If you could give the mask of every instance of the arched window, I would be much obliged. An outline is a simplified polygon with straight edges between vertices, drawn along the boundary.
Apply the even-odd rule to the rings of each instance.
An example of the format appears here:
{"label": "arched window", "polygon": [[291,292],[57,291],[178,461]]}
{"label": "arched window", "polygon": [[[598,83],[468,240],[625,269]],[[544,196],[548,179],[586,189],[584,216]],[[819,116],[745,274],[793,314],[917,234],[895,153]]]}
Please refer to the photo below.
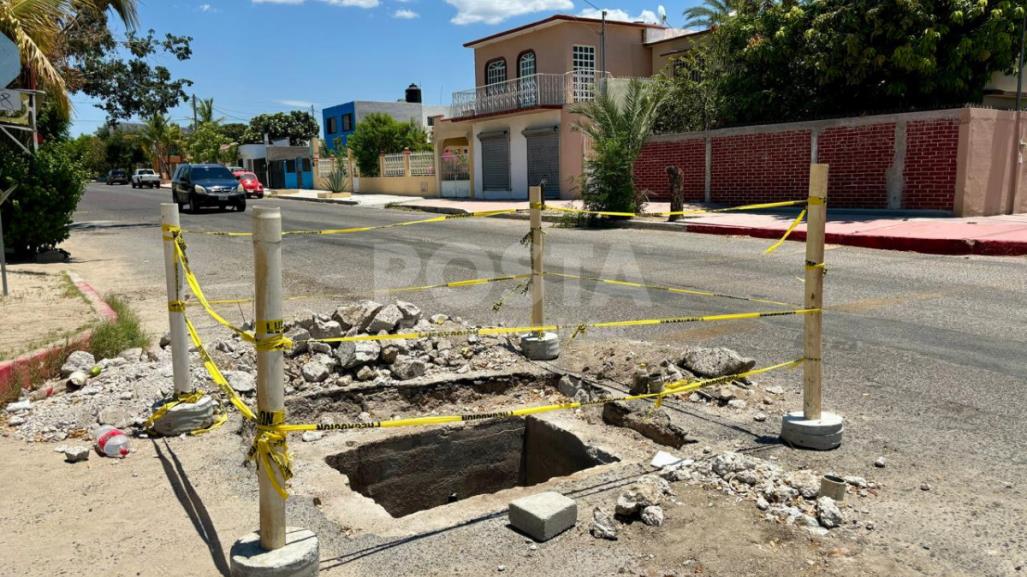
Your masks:
{"label": "arched window", "polygon": [[486,84],[489,85],[505,82],[507,79],[506,60],[502,58],[489,61],[486,65]]}
{"label": "arched window", "polygon": [[518,77],[522,78],[536,74],[536,56],[534,51],[530,50],[521,54],[518,58]]}
{"label": "arched window", "polygon": [[517,61],[518,65],[518,102],[521,107],[531,107],[539,104],[538,91],[538,80],[536,76],[536,55],[531,49],[520,54]]}

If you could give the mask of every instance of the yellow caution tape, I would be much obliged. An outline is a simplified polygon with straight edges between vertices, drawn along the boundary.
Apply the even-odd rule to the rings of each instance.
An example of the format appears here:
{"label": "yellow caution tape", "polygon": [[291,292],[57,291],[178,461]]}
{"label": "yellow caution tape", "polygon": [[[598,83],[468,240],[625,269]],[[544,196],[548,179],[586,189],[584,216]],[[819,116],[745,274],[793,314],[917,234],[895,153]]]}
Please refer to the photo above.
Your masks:
{"label": "yellow caution tape", "polygon": [[735,313],[700,316],[693,316],[586,323],[575,325],[552,325],[509,327],[491,327],[445,331],[421,331],[391,334],[350,336],[319,339],[309,339],[296,342],[351,342],[405,340],[421,338],[443,338],[459,336],[492,336],[541,332],[574,329],[576,335],[592,328],[613,328],[701,322],[712,322],[819,313],[821,309],[811,308],[778,311]]}
{"label": "yellow caution tape", "polygon": [[213,381],[229,399],[232,405],[234,405],[247,420],[256,421],[256,416],[252,409],[242,400],[223,375],[203,345],[201,340],[194,326],[188,318],[185,319],[187,330],[194,345],[199,353],[204,366]]}
{"label": "yellow caution tape", "polygon": [[777,250],[787,239],[790,235],[801,223],[805,217],[807,210],[803,209],[796,218],[785,231],[782,237],[776,242],[765,250],[764,255],[769,254]]}
{"label": "yellow caution tape", "polygon": [[249,454],[249,458],[256,461],[259,469],[264,472],[274,489],[283,500],[288,498],[288,494],[282,484],[287,482],[293,477],[291,456],[288,451],[287,438],[285,433],[276,429],[284,424],[285,416],[284,411],[260,411],[257,420],[257,433],[254,439],[254,443]]}
{"label": "yellow caution tape", "polygon": [[602,216],[639,217],[660,217],[693,215],[743,211],[751,211],[785,207],[805,205],[811,201],[805,200],[798,200],[751,204],[732,207],[709,209],[694,209],[678,211],[646,212],[637,213],[612,211],[597,211],[548,205],[541,205],[533,208],[541,208],[546,210]]}
{"label": "yellow caution tape", "polygon": [[256,340],[253,334],[234,325],[219,314],[213,308],[208,301],[197,278],[192,271],[182,245],[182,238],[180,237],[175,244],[176,256],[177,261],[182,265],[185,276],[186,282],[193,294],[209,316],[222,325],[239,335],[248,342],[255,344]]}
{"label": "yellow caution tape", "polygon": [[147,419],[144,425],[144,430],[152,430],[154,424],[161,419],[174,407],[180,404],[186,403],[193,404],[199,402],[205,394],[205,391],[195,390],[191,392],[178,394],[160,405]]}
{"label": "yellow caution tape", "polygon": [[168,312],[185,312],[186,304],[184,301],[168,301]]}
{"label": "yellow caution tape", "polygon": [[618,280],[551,272],[543,272],[544,276],[549,276],[596,282],[618,286],[670,292],[676,294],[683,294],[708,297],[724,298],[784,306],[797,306],[793,304],[755,297],[740,296],[704,290],[665,286]]}

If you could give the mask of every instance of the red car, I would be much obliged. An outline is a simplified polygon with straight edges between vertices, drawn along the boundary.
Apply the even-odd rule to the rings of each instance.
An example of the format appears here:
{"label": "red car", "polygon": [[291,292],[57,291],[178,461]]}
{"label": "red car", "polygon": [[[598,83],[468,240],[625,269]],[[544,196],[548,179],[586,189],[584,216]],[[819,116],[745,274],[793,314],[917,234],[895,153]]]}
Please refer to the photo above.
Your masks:
{"label": "red car", "polygon": [[264,198],[264,190],[263,186],[257,177],[253,172],[242,170],[237,170],[232,173],[243,187],[247,197],[260,198]]}

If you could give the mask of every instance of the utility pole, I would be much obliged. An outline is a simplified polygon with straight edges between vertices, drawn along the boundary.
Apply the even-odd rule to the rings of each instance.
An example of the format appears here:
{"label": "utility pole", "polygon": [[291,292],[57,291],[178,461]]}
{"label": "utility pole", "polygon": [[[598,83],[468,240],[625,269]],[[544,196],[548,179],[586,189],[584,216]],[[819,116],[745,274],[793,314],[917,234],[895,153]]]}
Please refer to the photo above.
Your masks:
{"label": "utility pole", "polygon": [[195,132],[197,125],[197,113],[196,96],[194,93],[192,96],[192,105],[193,119],[192,130]]}
{"label": "utility pole", "polygon": [[1027,43],[1027,7],[1024,7],[1021,23],[1021,42],[1019,55],[1017,77],[1017,88],[1015,101],[1014,142],[1012,153],[1012,166],[1013,170],[1011,191],[1006,213],[1013,214],[1017,211],[1020,198],[1020,185],[1022,166],[1023,149],[1021,124],[1022,120],[1022,102],[1023,76],[1025,43]]}
{"label": "utility pole", "polygon": [[602,96],[606,95],[606,24],[607,10],[603,9],[602,12],[601,37],[600,64],[600,89]]}

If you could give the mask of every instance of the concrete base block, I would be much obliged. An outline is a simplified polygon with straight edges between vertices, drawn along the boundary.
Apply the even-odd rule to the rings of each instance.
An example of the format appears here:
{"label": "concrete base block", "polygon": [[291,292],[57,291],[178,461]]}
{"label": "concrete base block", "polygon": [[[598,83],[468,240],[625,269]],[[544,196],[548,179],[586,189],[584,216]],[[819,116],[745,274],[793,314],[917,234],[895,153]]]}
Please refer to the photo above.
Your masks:
{"label": "concrete base block", "polygon": [[261,547],[259,534],[255,532],[245,535],[232,546],[230,554],[231,577],[314,577],[318,575],[319,563],[319,542],[313,531],[289,526],[286,530],[286,546],[272,551],[266,551]]}
{"label": "concrete base block", "polygon": [[508,513],[509,522],[515,528],[538,541],[543,542],[574,526],[577,518],[577,507],[575,501],[557,492],[545,492],[516,500],[510,503]]}
{"label": "concrete base block", "polygon": [[780,437],[783,442],[794,447],[817,450],[831,450],[840,446],[844,429],[842,416],[827,412],[822,412],[820,419],[814,420],[805,419],[802,411],[795,411],[785,415],[782,419],[782,425]]}
{"label": "concrete base block", "polygon": [[210,395],[206,395],[195,403],[182,403],[173,407],[160,419],[154,423],[153,430],[162,436],[175,436],[191,432],[197,429],[205,428],[211,425],[213,421],[214,401]]}
{"label": "concrete base block", "polygon": [[560,345],[557,333],[546,332],[540,336],[536,333],[521,335],[521,348],[526,357],[531,360],[552,360],[558,358],[560,353]]}

